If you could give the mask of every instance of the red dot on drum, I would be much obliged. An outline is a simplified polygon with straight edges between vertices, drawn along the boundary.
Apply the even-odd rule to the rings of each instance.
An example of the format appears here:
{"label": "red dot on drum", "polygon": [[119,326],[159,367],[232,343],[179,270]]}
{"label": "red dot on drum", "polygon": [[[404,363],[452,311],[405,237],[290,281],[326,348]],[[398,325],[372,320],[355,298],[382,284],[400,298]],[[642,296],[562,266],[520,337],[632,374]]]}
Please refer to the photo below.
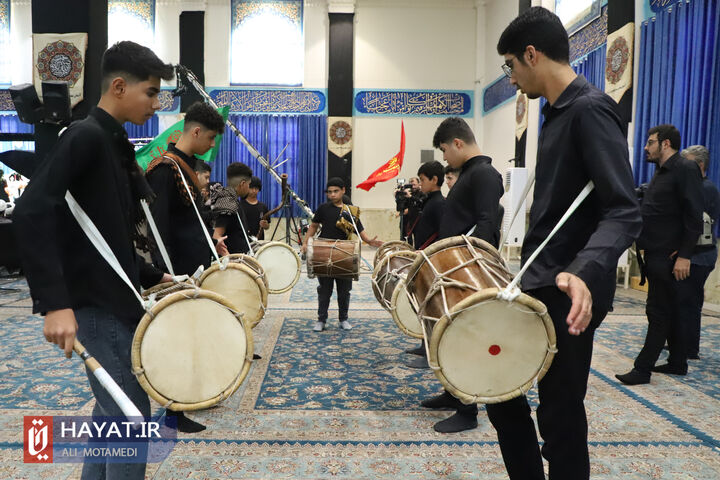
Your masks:
{"label": "red dot on drum", "polygon": [[489,353],[494,356],[499,354],[501,350],[501,349],[499,345],[493,345],[488,349]]}

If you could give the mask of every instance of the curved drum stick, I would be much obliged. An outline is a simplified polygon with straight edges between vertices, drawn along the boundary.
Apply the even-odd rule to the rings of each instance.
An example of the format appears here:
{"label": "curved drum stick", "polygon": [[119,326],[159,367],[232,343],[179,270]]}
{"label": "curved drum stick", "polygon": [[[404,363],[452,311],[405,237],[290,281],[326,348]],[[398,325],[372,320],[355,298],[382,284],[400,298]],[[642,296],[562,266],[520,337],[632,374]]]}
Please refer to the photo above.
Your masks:
{"label": "curved drum stick", "polygon": [[96,359],[91,355],[79,341],[75,339],[74,345],[73,349],[84,362],[104,388],[112,397],[128,419],[131,420],[144,417],[139,410]]}

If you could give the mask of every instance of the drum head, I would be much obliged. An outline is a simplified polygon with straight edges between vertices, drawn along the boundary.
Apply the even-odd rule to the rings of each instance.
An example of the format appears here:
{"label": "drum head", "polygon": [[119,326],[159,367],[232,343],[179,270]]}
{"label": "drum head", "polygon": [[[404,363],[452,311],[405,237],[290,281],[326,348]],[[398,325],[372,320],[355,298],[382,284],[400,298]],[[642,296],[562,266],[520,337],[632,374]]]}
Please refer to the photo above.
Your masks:
{"label": "drum head", "polygon": [[264,316],[267,305],[267,289],[258,274],[243,264],[228,264],[226,270],[221,270],[219,265],[214,265],[204,272],[199,281],[201,288],[217,293],[223,296],[233,305],[235,310],[243,314],[243,318],[252,327],[256,326]]}
{"label": "drum head", "polygon": [[405,280],[401,279],[394,289],[389,309],[393,319],[397,325],[405,334],[415,338],[423,338],[423,333],[421,325],[416,312],[411,303],[407,292]]}
{"label": "drum head", "polygon": [[236,390],[249,370],[250,362],[247,357],[252,351],[252,342],[249,329],[223,304],[224,300],[211,292],[193,290],[175,293],[167,297],[153,307],[152,314],[146,314],[141,321],[133,340],[132,355],[133,370],[142,372],[138,377],[139,382],[152,398],[162,404],[173,402],[169,408],[173,410],[191,410],[209,407],[228,397]]}
{"label": "drum head", "polygon": [[284,243],[278,242],[271,242],[265,244],[255,252],[255,257],[264,270],[268,286],[268,292],[272,294],[278,294],[283,293],[291,289],[297,282],[300,276],[301,266],[301,262],[300,258],[293,248]]}
{"label": "drum head", "polygon": [[443,316],[434,328],[430,342],[430,363],[439,365],[438,377],[451,394],[466,402],[495,403],[508,400],[525,393],[536,381],[541,379],[549,367],[556,347],[554,327],[542,303],[523,294],[512,302],[496,299],[497,289],[488,289],[480,293],[472,295],[452,308],[449,316]]}

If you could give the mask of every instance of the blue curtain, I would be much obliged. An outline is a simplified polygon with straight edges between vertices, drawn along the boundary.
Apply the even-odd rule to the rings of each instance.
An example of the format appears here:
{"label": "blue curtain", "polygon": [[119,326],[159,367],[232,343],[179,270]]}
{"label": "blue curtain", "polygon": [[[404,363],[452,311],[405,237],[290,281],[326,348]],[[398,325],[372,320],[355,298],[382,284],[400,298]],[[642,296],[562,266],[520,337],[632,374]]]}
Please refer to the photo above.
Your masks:
{"label": "blue curtain", "polygon": [[[571,66],[576,73],[585,77],[587,81],[595,86],[602,91],[604,91],[605,81],[606,44],[602,45],[585,56],[571,63]],[[540,101],[540,114],[539,129],[541,129],[544,119],[542,113],[542,109],[547,102],[545,98],[541,96]]]}
{"label": "blue curtain", "polygon": [[[306,201],[313,210],[326,199],[324,193],[326,178],[327,150],[327,117],[320,115],[297,115],[291,116],[230,114],[229,118],[250,142],[269,162],[274,163],[277,157],[277,174],[287,173],[290,185],[300,197]],[[272,209],[281,202],[281,188],[271,175],[250,153],[230,129],[227,127],[217,157],[212,167],[211,180],[226,184],[226,167],[233,162],[241,162],[249,165],[262,182],[262,189],[258,198]],[[294,208],[294,214],[299,215],[299,208]]]}
{"label": "blue curtain", "polygon": [[130,139],[149,138],[155,138],[159,133],[159,119],[156,114],[142,125],[137,125],[127,122],[123,125]]}
{"label": "blue curtain", "polygon": [[720,177],[720,100],[720,0],[694,0],[676,3],[642,25],[639,52],[640,64],[637,84],[634,153],[634,176],[637,184],[648,182],[654,173],[655,166],[645,161],[644,148],[648,129],[655,125],[669,123],[675,125],[681,133],[682,147],[697,144],[705,145],[710,151],[711,159],[707,176],[717,185]]}
{"label": "blue curtain", "polygon": [[[34,128],[32,125],[21,122],[16,114],[9,114],[7,115],[0,115],[0,132],[5,133],[34,133]],[[12,150],[34,151],[35,149],[34,142],[24,141],[5,142],[0,142],[0,152]],[[13,173],[15,171],[3,164],[3,169],[5,174]]]}

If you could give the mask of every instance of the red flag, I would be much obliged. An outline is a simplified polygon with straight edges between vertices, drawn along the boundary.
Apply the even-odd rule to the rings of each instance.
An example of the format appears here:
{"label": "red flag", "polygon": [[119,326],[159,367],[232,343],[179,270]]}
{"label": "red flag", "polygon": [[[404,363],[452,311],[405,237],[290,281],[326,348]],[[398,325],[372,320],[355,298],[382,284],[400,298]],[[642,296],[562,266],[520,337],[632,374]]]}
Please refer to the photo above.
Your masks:
{"label": "red flag", "polygon": [[357,187],[368,191],[377,184],[375,183],[386,181],[397,176],[401,170],[405,151],[405,140],[404,123],[401,121],[401,132],[400,151],[390,160],[371,174],[365,181],[357,185]]}

